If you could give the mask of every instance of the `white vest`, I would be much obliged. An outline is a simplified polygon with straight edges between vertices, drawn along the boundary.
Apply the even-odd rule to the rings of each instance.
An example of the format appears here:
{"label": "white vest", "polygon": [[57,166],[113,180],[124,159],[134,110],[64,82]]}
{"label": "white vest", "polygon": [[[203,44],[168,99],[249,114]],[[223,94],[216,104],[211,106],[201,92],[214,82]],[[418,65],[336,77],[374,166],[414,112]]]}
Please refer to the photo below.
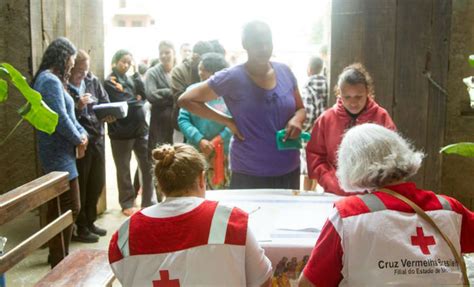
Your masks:
{"label": "white vest", "polygon": [[[232,220],[246,215],[238,213],[231,217],[233,209],[225,206],[219,205],[215,202],[205,201],[203,205],[203,213],[213,213],[211,223],[206,218],[202,219],[194,218],[200,224],[211,226],[206,234],[207,242],[203,242],[197,239],[194,243],[192,238],[185,243],[173,241],[168,238],[156,239],[151,242],[133,242],[134,234],[129,233],[134,222],[134,216],[127,220],[120,228],[118,232],[117,246],[123,258],[110,264],[112,269],[123,286],[140,286],[167,287],[190,286],[246,286],[245,267],[245,242],[229,242],[229,238],[225,239],[228,231],[228,225],[233,225]],[[165,244],[169,252],[154,254],[144,254],[140,247],[149,244],[161,244]],[[156,220],[156,228],[163,228],[163,221],[173,222],[173,219],[147,217],[147,220]],[[241,227],[240,232],[244,232],[243,238],[246,238],[246,225],[244,231]],[[177,250],[182,246],[188,246],[183,249]],[[131,250],[130,246],[135,246],[135,250]],[[170,228],[168,223],[164,228]],[[141,217],[146,216],[141,213]]]}
{"label": "white vest", "polygon": [[[462,276],[457,262],[452,254],[450,249],[439,233],[428,223],[415,213],[408,213],[387,209],[382,201],[374,193],[360,196],[371,212],[341,218],[339,214],[331,219],[332,223],[342,240],[343,258],[342,280],[339,286],[428,286],[452,284],[456,282],[462,283]],[[460,237],[462,216],[452,210],[448,202],[443,198],[438,196],[443,209],[438,210],[426,211],[451,240],[459,253],[460,251]],[[358,232],[359,228],[366,232]]]}

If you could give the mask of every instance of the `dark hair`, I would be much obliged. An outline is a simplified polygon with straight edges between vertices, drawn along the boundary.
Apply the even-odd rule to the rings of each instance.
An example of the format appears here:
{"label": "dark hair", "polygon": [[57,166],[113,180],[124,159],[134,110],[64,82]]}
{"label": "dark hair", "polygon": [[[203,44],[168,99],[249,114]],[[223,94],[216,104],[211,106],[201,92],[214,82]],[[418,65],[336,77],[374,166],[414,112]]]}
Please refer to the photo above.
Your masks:
{"label": "dark hair", "polygon": [[211,43],[206,41],[198,41],[193,47],[193,53],[195,53],[201,56],[206,53],[213,52],[213,47]]}
{"label": "dark hair", "polygon": [[259,35],[260,32],[268,33],[271,38],[272,34],[270,26],[266,23],[261,21],[252,21],[247,23],[243,26],[242,33],[242,43],[245,43],[251,39]]}
{"label": "dark hair", "polygon": [[193,188],[197,178],[207,169],[207,164],[206,160],[202,154],[198,152],[195,148],[187,144],[180,144],[171,145],[165,144],[158,147],[152,151],[152,155],[155,162],[154,171],[158,184],[159,190],[168,196],[182,196],[189,190]]}
{"label": "dark hair", "polygon": [[124,49],[120,49],[113,55],[112,60],[112,65],[117,63],[123,57],[127,55],[134,56],[129,51]]}
{"label": "dark hair", "polygon": [[212,46],[213,46],[213,51],[222,55],[225,56],[226,52],[224,46],[216,39],[217,40],[213,40],[209,41]]}
{"label": "dark hair", "polygon": [[59,73],[59,77],[64,83],[66,80],[65,69],[66,63],[70,57],[75,55],[77,51],[74,45],[67,38],[63,37],[59,37],[49,44],[44,53],[42,59],[41,63],[38,70],[35,75],[32,82],[34,84],[38,75],[45,70],[52,68],[58,69]]}
{"label": "dark hair", "polygon": [[323,67],[323,61],[320,57],[314,56],[310,58],[309,67],[312,73],[317,74],[319,74],[321,71]]}
{"label": "dark hair", "polygon": [[168,48],[172,50],[174,55],[173,58],[174,58],[173,62],[173,66],[177,65],[176,64],[176,52],[173,42],[164,40],[159,43],[159,50],[161,50],[163,48]]}
{"label": "dark hair", "polygon": [[212,53],[207,53],[203,55],[201,59],[201,63],[205,70],[213,74],[216,72],[229,67],[228,63],[222,54],[214,52],[210,52]]}
{"label": "dark hair", "polygon": [[158,64],[160,63],[160,62],[159,58],[153,58],[150,62],[149,68],[153,67]]}
{"label": "dark hair", "polygon": [[174,53],[175,55],[176,53],[175,48],[173,43],[169,41],[164,40],[159,43],[159,50],[161,50],[163,48],[170,48]]}
{"label": "dark hair", "polygon": [[186,46],[189,46],[190,48],[191,44],[189,43],[183,43],[182,45],[181,43],[180,49],[181,49]]}
{"label": "dark hair", "polygon": [[138,72],[140,75],[144,75],[148,69],[149,68],[147,64],[142,62],[138,64]]}
{"label": "dark hair", "polygon": [[345,83],[352,85],[363,84],[367,88],[368,93],[371,97],[375,97],[374,86],[373,79],[372,78],[365,68],[361,63],[354,63],[344,68],[340,75],[339,75],[337,83],[334,89],[336,96],[340,96],[340,87]]}

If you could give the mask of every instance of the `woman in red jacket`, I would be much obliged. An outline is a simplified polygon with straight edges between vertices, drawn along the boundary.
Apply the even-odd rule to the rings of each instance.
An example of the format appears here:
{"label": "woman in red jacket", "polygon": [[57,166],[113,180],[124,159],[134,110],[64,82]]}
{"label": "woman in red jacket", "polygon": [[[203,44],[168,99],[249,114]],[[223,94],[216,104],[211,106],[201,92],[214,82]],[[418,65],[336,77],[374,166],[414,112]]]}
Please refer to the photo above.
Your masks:
{"label": "woman in red jacket", "polygon": [[341,188],[335,175],[337,158],[337,151],[346,130],[356,125],[367,123],[373,123],[381,125],[392,130],[396,130],[396,127],[387,111],[378,105],[374,100],[374,89],[373,80],[362,64],[356,63],[344,68],[339,76],[335,91],[337,98],[336,104],[331,108],[327,110],[318,118],[313,127],[311,139],[306,148],[308,172],[310,178],[316,179],[326,192],[333,193],[339,195],[347,195],[345,191]]}

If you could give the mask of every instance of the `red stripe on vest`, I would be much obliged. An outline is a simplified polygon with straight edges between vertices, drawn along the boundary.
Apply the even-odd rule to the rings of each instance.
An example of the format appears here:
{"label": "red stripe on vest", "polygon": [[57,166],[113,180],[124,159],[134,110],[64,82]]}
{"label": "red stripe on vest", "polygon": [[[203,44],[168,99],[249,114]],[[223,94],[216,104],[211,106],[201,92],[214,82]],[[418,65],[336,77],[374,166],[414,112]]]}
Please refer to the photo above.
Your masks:
{"label": "red stripe on vest", "polygon": [[207,244],[209,235],[209,232],[214,212],[217,206],[217,202],[207,200],[189,212],[174,217],[160,218],[154,218],[146,216],[139,212],[133,215],[130,220],[129,235],[129,241],[130,255],[151,254],[157,254],[173,252]]}
{"label": "red stripe on vest", "polygon": [[227,229],[226,233],[225,244],[242,245],[243,247],[246,243],[247,230],[248,222],[248,214],[240,209],[236,207],[234,207],[229,218]]}
{"label": "red stripe on vest", "polygon": [[112,236],[111,240],[109,244],[108,256],[110,264],[121,260],[122,258],[123,260],[123,256],[117,244],[118,236],[118,232],[115,232]]}
{"label": "red stripe on vest", "polygon": [[370,211],[363,201],[358,197],[356,196],[350,196],[338,201],[334,204],[339,213],[341,217],[341,218],[345,218],[366,213],[369,213]]}

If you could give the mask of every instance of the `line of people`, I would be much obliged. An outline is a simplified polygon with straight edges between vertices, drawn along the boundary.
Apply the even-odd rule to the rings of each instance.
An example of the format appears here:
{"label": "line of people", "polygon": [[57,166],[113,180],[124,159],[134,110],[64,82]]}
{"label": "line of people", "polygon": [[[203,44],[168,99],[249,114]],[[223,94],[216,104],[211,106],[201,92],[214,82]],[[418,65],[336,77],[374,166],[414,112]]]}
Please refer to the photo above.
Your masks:
{"label": "line of people", "polygon": [[[58,132],[50,136],[40,132],[38,137],[42,171],[63,170],[70,173],[71,191],[65,195],[64,206],[72,209],[77,220],[73,239],[82,242],[97,242],[107,231],[95,225],[97,201],[105,186],[104,122],[108,122],[108,130],[116,169],[120,204],[123,214],[129,216],[139,209],[136,205],[137,190],[133,185],[130,163],[133,150],[138,163],[142,208],[154,205],[160,197],[153,184],[151,151],[159,144],[173,143],[174,128],[182,130],[186,140],[205,154],[211,166],[206,185],[212,188],[299,188],[300,174],[300,159],[298,150],[281,151],[276,148],[275,133],[282,128],[286,130],[285,139],[297,138],[303,129],[310,130],[313,122],[324,110],[327,97],[327,84],[324,77],[317,75],[322,68],[320,59],[313,59],[307,72],[311,76],[300,97],[296,79],[288,66],[270,60],[273,50],[271,30],[267,24],[257,21],[246,24],[242,36],[242,45],[249,55],[246,63],[229,68],[224,58],[225,50],[217,41],[199,42],[194,45],[191,56],[176,66],[176,53],[172,43],[163,40],[159,46],[159,63],[146,71],[144,81],[136,69],[132,54],[125,50],[118,50],[111,60],[112,70],[102,85],[90,71],[90,57],[84,50],[77,50],[66,38],[60,38],[52,42],[46,50],[40,68],[33,81],[34,87],[44,95],[45,100],[60,116]],[[359,77],[354,81],[343,79],[337,84],[352,93],[351,87],[359,87],[360,114],[364,115],[366,107],[378,106],[370,100],[370,77],[365,71],[359,76],[360,67],[355,67],[349,76]],[[329,165],[324,160],[325,151],[316,151],[319,166],[313,167],[313,147],[315,142],[321,145],[322,141],[311,141],[308,145],[309,176],[316,178],[328,192],[334,192],[326,182],[335,183],[319,177],[319,169],[325,169],[324,165],[333,166],[334,154],[327,154]],[[110,117],[99,120],[92,109],[97,104],[123,101],[128,103],[128,114],[123,120]],[[52,81],[37,82],[45,76],[56,79],[66,88],[61,91],[52,86]],[[317,119],[312,137],[330,139],[332,135],[316,135],[322,122]],[[145,105],[151,103],[151,117],[147,122]],[[339,97],[344,109],[348,110],[345,104],[350,105],[344,96]],[[329,141],[321,147],[331,146],[337,149],[337,144]],[[67,142],[68,146],[56,146],[49,143]],[[178,97],[182,110],[176,108]],[[360,115],[354,112],[353,119]]]}
{"label": "line of people", "polygon": [[[183,284],[236,285],[269,286],[271,265],[247,226],[248,215],[239,209],[226,207],[204,199],[207,184],[226,184],[226,142],[229,142],[230,188],[299,188],[300,156],[297,150],[278,150],[274,134],[281,129],[285,130],[285,140],[298,138],[304,128],[311,129],[305,117],[316,119],[312,128],[312,137],[306,148],[308,176],[317,180],[327,192],[343,195],[360,194],[338,202],[319,239],[300,280],[301,285],[334,286],[340,283],[364,286],[375,280],[383,282],[409,282],[414,279],[377,266],[376,260],[389,261],[393,254],[387,251],[388,241],[378,230],[385,219],[406,234],[392,242],[400,254],[407,253],[407,260],[420,260],[427,252],[449,262],[451,255],[438,234],[402,203],[378,191],[385,187],[405,196],[432,213],[449,231],[450,237],[461,252],[474,252],[474,243],[468,234],[474,230],[474,215],[456,200],[419,189],[404,181],[418,170],[423,156],[395,132],[396,128],[388,113],[374,101],[374,86],[369,74],[360,63],[347,66],[339,76],[335,89],[337,103],[324,112],[323,96],[311,99],[311,90],[316,86],[322,95],[327,88],[321,78],[310,79],[301,96],[294,76],[288,66],[270,60],[273,50],[271,29],[266,23],[255,21],[244,25],[241,42],[248,55],[248,62],[228,68],[224,59],[209,42],[199,42],[193,48],[193,57],[174,67],[174,46],[167,41],[160,44],[160,64],[147,71],[145,85],[136,70],[130,77],[127,70],[134,67],[132,53],[121,49],[112,58],[112,72],[104,82],[104,89],[88,69],[89,56],[64,38],[58,38],[48,46],[33,81],[34,88],[42,94],[44,101],[60,116],[57,130],[51,136],[38,131],[38,143],[41,166],[44,172],[57,170],[69,172],[70,190],[60,197],[62,210],[72,209],[77,226],[77,237],[91,243],[106,232],[94,224],[97,199],[104,186],[103,122],[108,122],[119,190],[119,200],[124,214],[131,216],[113,236],[108,256],[117,277],[125,285],[135,286],[177,280]],[[108,102],[128,101],[128,117],[121,119],[110,117],[100,120],[94,116],[93,105]],[[135,208],[136,193],[131,180],[130,163],[132,150],[136,156],[141,171],[142,211]],[[461,272],[455,266],[437,276],[418,276],[420,282],[460,282]],[[405,241],[415,229],[419,236],[426,229],[433,237],[434,247],[414,247]],[[191,147],[185,144],[163,145],[179,122]],[[373,215],[378,223],[362,219],[356,231],[344,223]],[[57,250],[50,248],[50,264],[56,265],[60,257]],[[145,104],[151,102],[151,132],[146,119]],[[165,200],[158,204],[153,182],[153,171],[157,182],[156,188]],[[73,233],[70,228],[66,233],[66,248]],[[213,168],[212,176],[205,175],[210,162]],[[147,80],[154,78],[156,86],[146,84]],[[353,237],[359,241],[357,247],[351,244]],[[178,113],[176,102],[183,109]],[[410,217],[399,217],[408,212]],[[374,276],[361,276],[366,272]]]}

